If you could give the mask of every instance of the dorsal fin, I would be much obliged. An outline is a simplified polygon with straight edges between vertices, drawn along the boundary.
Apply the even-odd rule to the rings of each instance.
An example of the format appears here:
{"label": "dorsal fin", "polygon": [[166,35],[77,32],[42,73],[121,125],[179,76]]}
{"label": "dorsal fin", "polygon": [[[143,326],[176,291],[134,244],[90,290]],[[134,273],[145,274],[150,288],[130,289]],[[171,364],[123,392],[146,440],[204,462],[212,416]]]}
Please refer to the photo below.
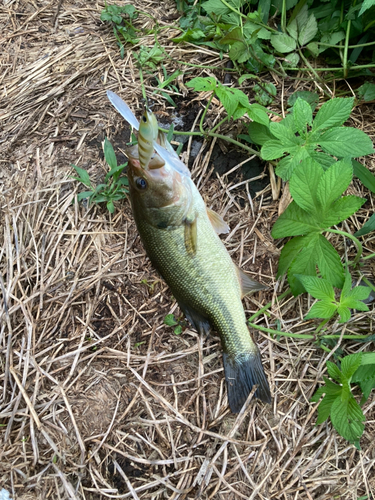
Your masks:
{"label": "dorsal fin", "polygon": [[207,207],[206,208],[207,214],[210,221],[217,234],[225,234],[229,233],[230,228],[229,227],[226,223],[221,216],[211,209]]}
{"label": "dorsal fin", "polygon": [[241,298],[242,298],[250,293],[266,289],[268,287],[252,279],[240,269],[236,266],[236,270],[238,278],[240,283],[241,291]]}

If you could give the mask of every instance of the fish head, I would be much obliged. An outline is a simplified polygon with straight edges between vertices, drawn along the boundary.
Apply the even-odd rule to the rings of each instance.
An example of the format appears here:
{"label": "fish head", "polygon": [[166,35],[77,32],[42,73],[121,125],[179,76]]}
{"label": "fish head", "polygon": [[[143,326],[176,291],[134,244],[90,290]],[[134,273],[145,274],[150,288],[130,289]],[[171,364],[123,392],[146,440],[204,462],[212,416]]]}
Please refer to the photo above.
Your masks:
{"label": "fish head", "polygon": [[186,211],[191,201],[191,192],[188,178],[177,171],[157,154],[155,152],[149,162],[147,168],[143,168],[140,161],[138,148],[135,146],[126,151],[129,160],[128,169],[128,174],[130,194],[133,210],[137,218],[141,217],[149,223],[157,227],[167,227],[175,225],[186,216]]}

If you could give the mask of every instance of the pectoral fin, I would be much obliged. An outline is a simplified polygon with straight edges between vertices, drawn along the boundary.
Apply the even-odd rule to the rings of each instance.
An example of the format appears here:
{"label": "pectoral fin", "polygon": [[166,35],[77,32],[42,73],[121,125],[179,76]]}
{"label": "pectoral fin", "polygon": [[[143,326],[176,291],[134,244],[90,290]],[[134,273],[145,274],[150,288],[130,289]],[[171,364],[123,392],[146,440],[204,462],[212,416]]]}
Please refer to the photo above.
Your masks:
{"label": "pectoral fin", "polygon": [[268,288],[268,287],[253,280],[246,274],[240,269],[236,266],[236,270],[238,278],[240,283],[241,289],[241,298],[250,293]]}
{"label": "pectoral fin", "polygon": [[211,209],[206,207],[207,214],[210,221],[217,234],[225,234],[229,233],[230,228],[229,227],[220,215],[215,212]]}
{"label": "pectoral fin", "polygon": [[185,227],[184,234],[185,246],[187,251],[189,255],[194,255],[196,254],[197,246],[197,217],[195,217],[195,218],[192,222],[187,219],[185,221]]}

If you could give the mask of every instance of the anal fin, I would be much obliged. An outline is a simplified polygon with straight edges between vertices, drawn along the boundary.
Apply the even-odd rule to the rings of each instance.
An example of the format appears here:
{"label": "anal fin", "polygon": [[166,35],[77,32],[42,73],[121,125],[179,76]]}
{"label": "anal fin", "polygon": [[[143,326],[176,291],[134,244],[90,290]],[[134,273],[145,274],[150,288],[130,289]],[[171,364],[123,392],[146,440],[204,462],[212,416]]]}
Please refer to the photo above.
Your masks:
{"label": "anal fin", "polygon": [[257,291],[263,290],[268,288],[267,286],[260,283],[254,280],[253,280],[245,273],[239,268],[236,265],[236,270],[238,278],[240,283],[241,291],[241,298],[242,298],[248,294]]}

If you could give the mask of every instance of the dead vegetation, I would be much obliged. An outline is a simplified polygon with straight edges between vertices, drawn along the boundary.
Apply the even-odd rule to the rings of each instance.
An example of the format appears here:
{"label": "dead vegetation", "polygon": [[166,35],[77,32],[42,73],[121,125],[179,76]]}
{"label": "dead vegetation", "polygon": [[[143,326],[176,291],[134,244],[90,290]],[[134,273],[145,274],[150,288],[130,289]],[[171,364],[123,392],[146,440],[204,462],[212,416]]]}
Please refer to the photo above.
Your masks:
{"label": "dead vegetation", "polygon": [[[177,309],[167,287],[150,265],[137,235],[128,200],[118,205],[113,217],[102,207],[85,207],[74,202],[78,187],[72,179],[72,162],[87,169],[98,182],[106,174],[100,142],[108,135],[119,154],[125,143],[124,124],[105,98],[107,88],[116,91],[136,110],[141,96],[139,77],[129,49],[122,61],[111,30],[98,20],[105,2],[4,0],[0,7],[1,43],[0,166],[1,237],[0,412],[0,487],[6,488],[14,499],[195,499],[341,499],[373,498],[375,493],[374,396],[364,406],[367,422],[360,452],[339,437],[329,424],[315,426],[317,404],[308,403],[323,375],[328,356],[313,343],[257,334],[274,397],[272,407],[252,403],[243,414],[233,415],[228,411],[219,342],[215,335],[203,340],[190,328],[178,337],[163,322],[165,315]],[[278,303],[277,296],[285,285],[275,281],[279,250],[269,234],[280,203],[272,200],[270,185],[251,198],[248,182],[236,187],[242,178],[216,175],[211,168],[212,145],[204,143],[192,169],[207,203],[223,214],[233,230],[225,240],[234,259],[270,287],[270,291],[245,301],[248,315],[271,300],[275,301],[270,316],[262,315],[257,321],[270,328],[278,321],[283,332],[313,332],[314,323],[302,321],[310,303],[307,297],[288,298]],[[169,40],[175,32],[166,17],[175,13],[173,2],[134,3],[157,18],[163,28],[158,38],[170,56],[165,65],[173,72],[177,60],[224,67],[226,61],[207,49],[173,45]],[[344,326],[332,322],[330,331],[340,334],[372,331],[373,315],[360,313]],[[350,189],[369,200],[358,216],[350,218],[349,231],[359,227],[374,210],[372,197],[355,181]],[[373,107],[363,105],[354,112],[354,123],[374,138]],[[277,81],[281,101],[276,105],[281,112],[283,100],[298,87],[298,83]],[[371,348],[366,344],[345,343],[347,353]],[[374,252],[374,237],[370,235],[364,246],[366,252]],[[161,112],[171,113],[161,98],[155,98]],[[153,20],[141,16],[139,27],[152,24]],[[152,35],[141,39],[146,46],[155,43]],[[147,91],[153,91],[150,74],[145,81]],[[222,79],[225,69],[214,71]],[[351,246],[340,249],[351,254]]]}

